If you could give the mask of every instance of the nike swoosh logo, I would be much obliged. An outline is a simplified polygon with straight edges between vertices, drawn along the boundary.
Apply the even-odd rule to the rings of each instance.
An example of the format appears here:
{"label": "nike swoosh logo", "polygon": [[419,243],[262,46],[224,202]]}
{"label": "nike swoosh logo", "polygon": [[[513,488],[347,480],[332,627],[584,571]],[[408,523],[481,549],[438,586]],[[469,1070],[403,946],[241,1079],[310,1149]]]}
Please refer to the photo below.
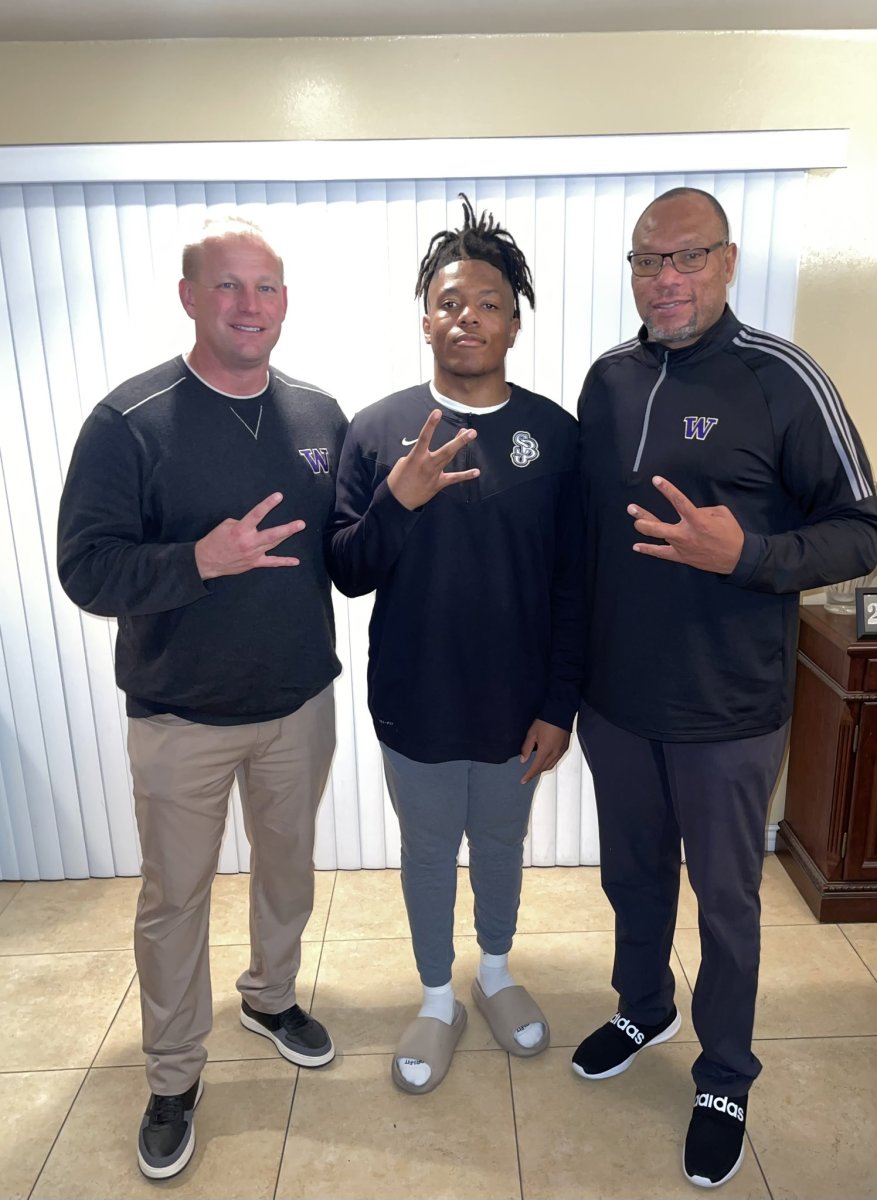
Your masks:
{"label": "nike swoosh logo", "polygon": [[401,438],[401,444],[404,446],[410,446],[415,444],[419,440],[415,437],[410,439],[406,438]]}

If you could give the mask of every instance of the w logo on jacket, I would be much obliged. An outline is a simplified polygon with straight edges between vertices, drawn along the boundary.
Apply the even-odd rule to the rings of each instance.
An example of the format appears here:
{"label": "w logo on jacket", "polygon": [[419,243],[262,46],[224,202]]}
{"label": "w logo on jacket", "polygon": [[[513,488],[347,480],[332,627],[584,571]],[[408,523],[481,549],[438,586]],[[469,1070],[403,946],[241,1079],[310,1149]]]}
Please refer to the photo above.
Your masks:
{"label": "w logo on jacket", "polygon": [[315,475],[322,473],[329,473],[329,454],[327,448],[308,448],[297,451],[304,458]]}
{"label": "w logo on jacket", "polygon": [[687,416],[684,419],[685,440],[693,440],[704,441],[715,425],[718,425],[718,418],[713,417]]}

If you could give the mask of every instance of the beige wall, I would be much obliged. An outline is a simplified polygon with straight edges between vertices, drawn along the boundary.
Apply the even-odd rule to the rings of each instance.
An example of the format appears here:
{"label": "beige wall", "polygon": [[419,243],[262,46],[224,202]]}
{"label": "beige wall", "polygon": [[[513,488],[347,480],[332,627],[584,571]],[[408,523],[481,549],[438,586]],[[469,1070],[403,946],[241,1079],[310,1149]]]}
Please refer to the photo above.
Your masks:
{"label": "beige wall", "polygon": [[563,134],[828,127],[848,127],[851,133],[849,169],[811,177],[807,195],[796,337],[835,377],[873,455],[877,459],[877,418],[869,344],[877,327],[877,31],[797,33],[659,33],[473,37],[0,44],[0,143],[357,138]]}
{"label": "beige wall", "polygon": [[[849,169],[811,176],[807,191],[796,337],[835,377],[874,460],[877,456],[877,407],[874,403],[873,342],[877,336],[877,33],[665,33],[478,37],[0,44],[0,143],[321,139],[611,133],[845,127],[851,130]],[[781,786],[771,818],[777,819],[785,790]]]}

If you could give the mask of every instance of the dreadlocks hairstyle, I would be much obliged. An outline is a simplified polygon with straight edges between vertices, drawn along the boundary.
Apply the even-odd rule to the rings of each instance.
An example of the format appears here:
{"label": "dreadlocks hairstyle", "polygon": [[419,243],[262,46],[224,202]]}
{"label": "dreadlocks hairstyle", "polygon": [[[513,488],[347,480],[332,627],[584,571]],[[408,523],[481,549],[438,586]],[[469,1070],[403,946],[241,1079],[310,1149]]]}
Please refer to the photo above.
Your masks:
{"label": "dreadlocks hairstyle", "polygon": [[415,290],[415,298],[422,296],[426,312],[428,290],[436,273],[449,263],[464,260],[482,260],[497,268],[511,286],[514,296],[514,317],[520,318],[519,296],[523,295],[530,304],[531,309],[535,309],[535,297],[530,269],[522,252],[509,232],[502,228],[491,213],[484,211],[478,219],[467,196],[460,192],[459,197],[463,202],[464,220],[463,229],[441,231],[432,237],[426,254],[421,262]]}

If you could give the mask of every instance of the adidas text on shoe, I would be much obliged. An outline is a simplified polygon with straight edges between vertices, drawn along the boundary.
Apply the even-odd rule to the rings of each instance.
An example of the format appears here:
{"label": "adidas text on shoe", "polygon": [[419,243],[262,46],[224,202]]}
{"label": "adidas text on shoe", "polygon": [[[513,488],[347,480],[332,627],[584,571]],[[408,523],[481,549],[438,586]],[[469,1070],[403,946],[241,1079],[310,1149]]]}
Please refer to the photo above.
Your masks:
{"label": "adidas text on shoe", "polygon": [[681,1018],[675,1006],[664,1021],[656,1025],[637,1025],[617,1012],[612,1019],[594,1032],[580,1044],[572,1059],[573,1072],[584,1078],[598,1080],[616,1076],[627,1069],[641,1050],[668,1040],[677,1033],[681,1025]]}
{"label": "adidas text on shoe", "polygon": [[327,1030],[315,1019],[295,1005],[277,1014],[265,1014],[255,1010],[243,999],[240,1017],[241,1024],[247,1029],[272,1040],[282,1056],[297,1065],[312,1068],[328,1064],[335,1057],[335,1049]]}
{"label": "adidas text on shoe", "polygon": [[152,1094],[141,1123],[138,1140],[138,1164],[142,1173],[150,1179],[168,1179],[180,1173],[191,1159],[195,1148],[194,1110],[204,1092],[201,1077],[183,1094],[168,1096]]}
{"label": "adidas text on shoe", "polygon": [[718,1187],[734,1176],[742,1164],[745,1152],[745,1124],[748,1096],[733,1097],[698,1091],[695,1097],[693,1112],[686,1136],[683,1157],[683,1168],[686,1178],[693,1184],[707,1188]]}

